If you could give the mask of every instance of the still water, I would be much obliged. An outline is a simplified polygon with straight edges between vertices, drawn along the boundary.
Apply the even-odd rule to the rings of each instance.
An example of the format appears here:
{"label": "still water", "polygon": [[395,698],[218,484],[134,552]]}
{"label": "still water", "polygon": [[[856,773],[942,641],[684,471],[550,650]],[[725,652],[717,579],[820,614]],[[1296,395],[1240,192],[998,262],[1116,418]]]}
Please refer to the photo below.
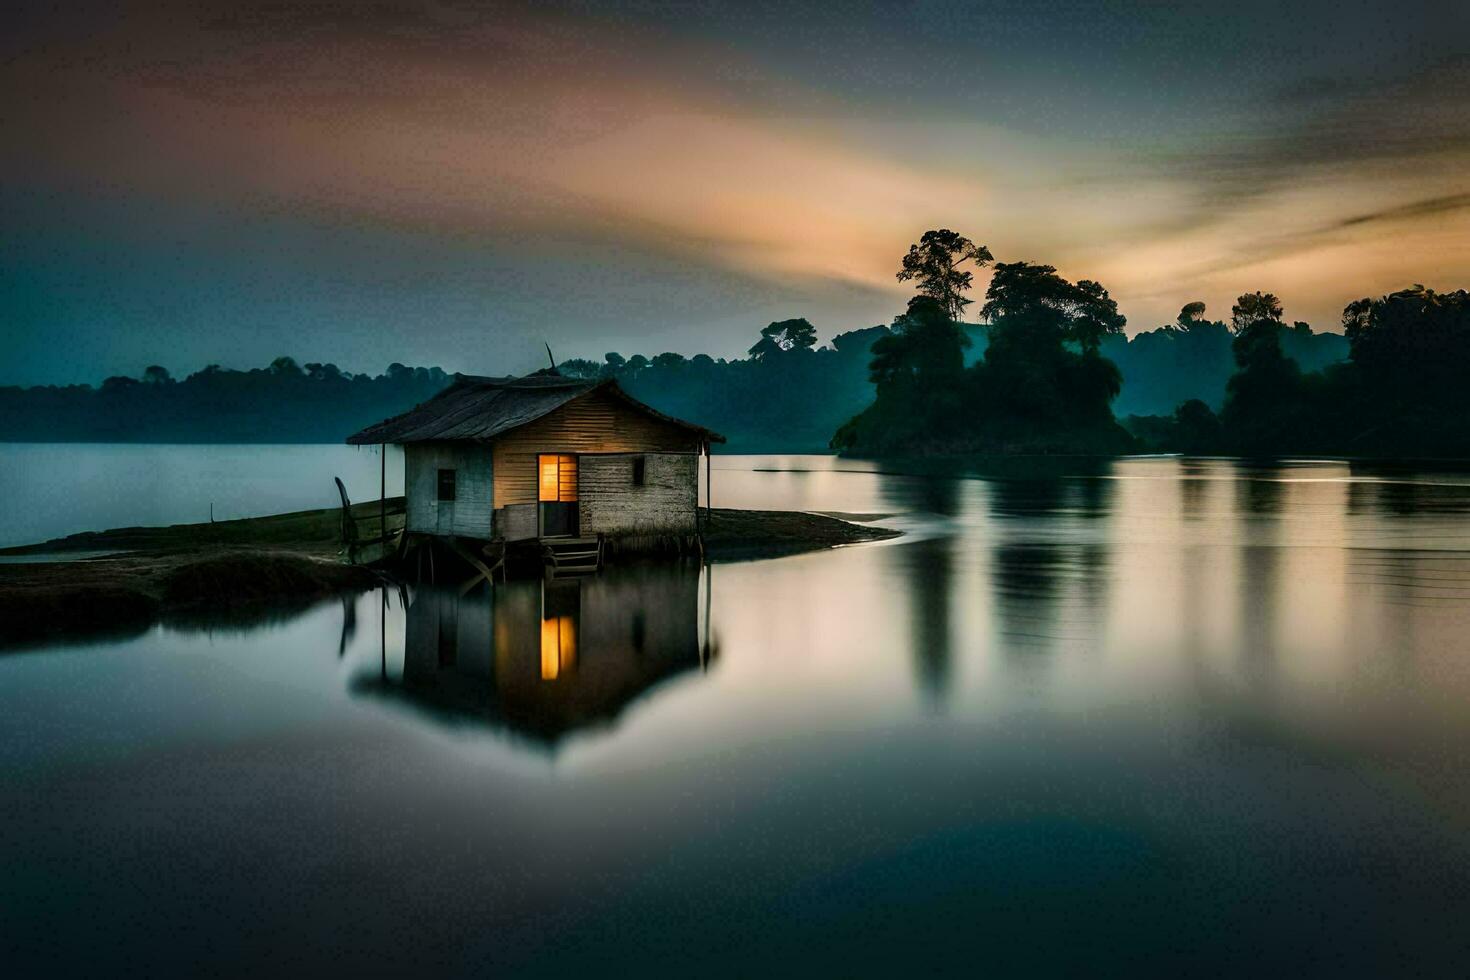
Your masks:
{"label": "still water", "polygon": [[36,444],[0,442],[0,497],[7,505],[0,523],[0,548],[35,543],[85,531],[137,526],[158,526],[260,516],[336,506],[340,500],[332,478],[341,477],[352,501],[378,498],[384,478],[388,495],[403,494],[402,450],[390,446],[385,468],[378,448],[335,445]]}
{"label": "still water", "polygon": [[253,627],[158,628],[129,640],[0,657],[0,947],[20,972],[439,973],[489,975],[623,974],[1185,973],[1466,976],[1470,956],[1470,474],[1326,462],[1258,466],[1223,460],[1129,459],[910,472],[820,457],[716,457],[717,504],[877,514],[908,533],[893,541],[765,562],[632,566],[582,581],[375,592]]}

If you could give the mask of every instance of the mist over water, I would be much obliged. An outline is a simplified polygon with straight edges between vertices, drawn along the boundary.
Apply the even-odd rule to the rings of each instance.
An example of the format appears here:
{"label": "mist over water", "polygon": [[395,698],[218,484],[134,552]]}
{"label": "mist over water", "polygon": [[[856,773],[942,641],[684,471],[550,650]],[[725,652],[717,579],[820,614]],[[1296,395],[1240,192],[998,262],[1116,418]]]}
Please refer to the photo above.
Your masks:
{"label": "mist over water", "polygon": [[299,969],[554,973],[613,965],[657,974],[1027,969],[1030,973],[1165,970],[1450,974],[1470,962],[1470,779],[1463,761],[1470,695],[1470,472],[1311,461],[1261,465],[1214,459],[1031,460],[921,467],[810,457],[715,457],[715,505],[873,514],[909,533],[895,541],[758,563],[630,566],[579,582],[520,582],[461,594],[455,583],[367,593],[254,629],[155,630],[129,641],[0,657],[0,840],[5,944],[22,973],[51,968]]}

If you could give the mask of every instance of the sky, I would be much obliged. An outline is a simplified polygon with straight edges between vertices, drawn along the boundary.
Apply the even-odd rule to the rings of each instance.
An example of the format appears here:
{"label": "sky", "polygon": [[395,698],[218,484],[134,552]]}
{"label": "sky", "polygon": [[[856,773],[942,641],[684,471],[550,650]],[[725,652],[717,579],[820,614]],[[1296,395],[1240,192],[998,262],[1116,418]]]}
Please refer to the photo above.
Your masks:
{"label": "sky", "polygon": [[392,361],[501,375],[541,366],[546,342],[559,358],[671,351],[739,357],[769,321],[805,315],[823,337],[892,320],[910,291],[894,279],[902,253],[928,228],[950,227],[989,247],[1000,261],[1035,260],[1108,286],[1135,333],[1172,320],[1183,303],[1203,299],[1220,319],[1240,292],[1265,289],[1282,297],[1288,318],[1335,330],[1345,303],[1419,282],[1441,290],[1470,287],[1470,2],[1014,2],[466,3],[350,2],[34,4],[18,0],[0,11],[0,384],[92,383],[159,363],[181,377],[210,363],[252,368],[283,354],[376,374]]}

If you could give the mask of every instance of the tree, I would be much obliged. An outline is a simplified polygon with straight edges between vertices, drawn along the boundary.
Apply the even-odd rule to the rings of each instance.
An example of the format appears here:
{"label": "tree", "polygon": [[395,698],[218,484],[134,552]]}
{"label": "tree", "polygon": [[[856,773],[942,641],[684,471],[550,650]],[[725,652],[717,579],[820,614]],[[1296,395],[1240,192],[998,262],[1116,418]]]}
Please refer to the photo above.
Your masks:
{"label": "tree", "polygon": [[782,349],[774,339],[763,335],[747,352],[748,356],[757,361],[765,361],[782,353]]}
{"label": "tree", "polygon": [[882,390],[904,382],[916,382],[927,385],[951,383],[963,368],[963,348],[970,343],[969,338],[955,329],[943,305],[930,297],[921,295],[912,298],[905,313],[895,318],[891,332],[871,344],[870,379]]}
{"label": "tree", "polygon": [[1293,431],[1299,429],[1303,405],[1300,367],[1282,350],[1281,335],[1284,328],[1281,301],[1272,294],[1256,292],[1241,295],[1232,309],[1231,328],[1235,335],[1230,346],[1238,369],[1228,382],[1222,421],[1237,449],[1249,453],[1270,453],[1288,451]]}
{"label": "tree", "polygon": [[299,377],[304,376],[304,372],[294,359],[288,356],[282,356],[273,360],[267,370],[272,374],[280,376]]}
{"label": "tree", "polygon": [[583,358],[569,358],[559,363],[557,367],[561,374],[567,377],[585,379],[593,379],[598,377],[602,369],[603,365],[591,360]]}
{"label": "tree", "polygon": [[670,352],[657,354],[652,360],[650,364],[654,367],[667,369],[682,366],[686,361],[685,357],[681,354]]}
{"label": "tree", "polygon": [[[995,264],[982,314],[990,322],[984,360],[966,369],[962,350],[971,342],[954,317],[967,301],[961,294],[971,279],[967,271],[943,267],[928,286],[921,271],[943,265],[915,246],[905,259],[900,279],[919,279],[921,288],[889,332],[871,343],[870,378],[877,388],[875,403],[840,428],[832,439],[834,449],[869,453],[982,452],[1118,452],[1130,448],[1134,441],[1114,420],[1110,404],[1122,388],[1118,366],[1100,354],[1101,339],[1122,330],[1126,322],[1105,288],[1095,281],[1068,282],[1052,266],[1022,262]],[[952,232],[936,232],[924,237],[930,254],[955,246]]]}
{"label": "tree", "polygon": [[796,350],[807,351],[815,346],[817,338],[814,327],[804,318],[795,318],[771,323],[761,330],[761,339],[749,349],[748,355],[760,359],[776,354]]}
{"label": "tree", "polygon": [[1189,331],[1199,324],[1207,322],[1205,318],[1207,306],[1203,301],[1193,301],[1183,305],[1176,318],[1176,322],[1179,328],[1185,331]]}
{"label": "tree", "polygon": [[1186,453],[1197,454],[1218,452],[1224,439],[1220,420],[1207,404],[1198,399],[1190,399],[1179,405],[1174,412],[1174,420],[1177,444],[1174,448]]}
{"label": "tree", "polygon": [[304,366],[307,376],[313,380],[336,380],[344,377],[341,371],[334,363],[325,363],[311,362]]}
{"label": "tree", "polygon": [[1126,320],[1104,287],[1090,279],[1073,284],[1058,275],[1054,266],[1021,262],[996,264],[982,313],[984,318],[1000,326],[1009,340],[1030,345],[1045,346],[1071,340],[1088,353],[1096,353],[1103,336],[1122,333]]}
{"label": "tree", "polygon": [[[994,260],[987,246],[973,244],[971,240],[948,229],[926,231],[904,257],[897,278],[899,282],[915,281],[920,294],[937,301],[952,321],[961,321],[964,310],[972,301],[963,295],[972,286],[974,270],[985,267]],[[972,266],[968,269],[959,268],[966,263]]]}
{"label": "tree", "polygon": [[141,379],[144,384],[157,385],[172,384],[174,380],[167,368],[157,365],[150,365],[145,370]]}
{"label": "tree", "polygon": [[1098,283],[1090,280],[1080,280],[1076,285],[1076,294],[1070,303],[1070,337],[1080,345],[1084,352],[1096,354],[1105,336],[1122,334],[1126,323],[1126,317],[1119,313],[1116,301],[1112,300],[1107,290]]}
{"label": "tree", "polygon": [[1375,397],[1433,417],[1424,421],[1437,425],[1460,412],[1470,400],[1465,380],[1470,374],[1470,292],[1438,293],[1420,284],[1377,299],[1363,299],[1350,304],[1344,311],[1342,323],[1350,345],[1350,359]]}
{"label": "tree", "polygon": [[1239,335],[1253,325],[1268,322],[1281,325],[1283,312],[1281,301],[1274,294],[1256,292],[1241,295],[1232,309],[1231,328],[1234,334]]}

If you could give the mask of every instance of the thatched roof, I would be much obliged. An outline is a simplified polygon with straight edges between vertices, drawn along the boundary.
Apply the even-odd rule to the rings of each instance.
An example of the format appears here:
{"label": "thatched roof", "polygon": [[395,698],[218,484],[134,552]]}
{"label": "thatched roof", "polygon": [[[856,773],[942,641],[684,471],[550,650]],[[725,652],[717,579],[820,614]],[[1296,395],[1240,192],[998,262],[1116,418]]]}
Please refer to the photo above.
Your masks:
{"label": "thatched roof", "polygon": [[539,374],[518,378],[498,378],[458,375],[450,386],[431,399],[411,410],[364,429],[345,440],[351,445],[396,444],[429,441],[489,441],[540,418],[569,403],[597,391],[613,395],[640,412],[686,430],[701,440],[724,443],[724,437],[703,427],[662,414],[624,392],[614,380],[578,380],[551,374]]}

